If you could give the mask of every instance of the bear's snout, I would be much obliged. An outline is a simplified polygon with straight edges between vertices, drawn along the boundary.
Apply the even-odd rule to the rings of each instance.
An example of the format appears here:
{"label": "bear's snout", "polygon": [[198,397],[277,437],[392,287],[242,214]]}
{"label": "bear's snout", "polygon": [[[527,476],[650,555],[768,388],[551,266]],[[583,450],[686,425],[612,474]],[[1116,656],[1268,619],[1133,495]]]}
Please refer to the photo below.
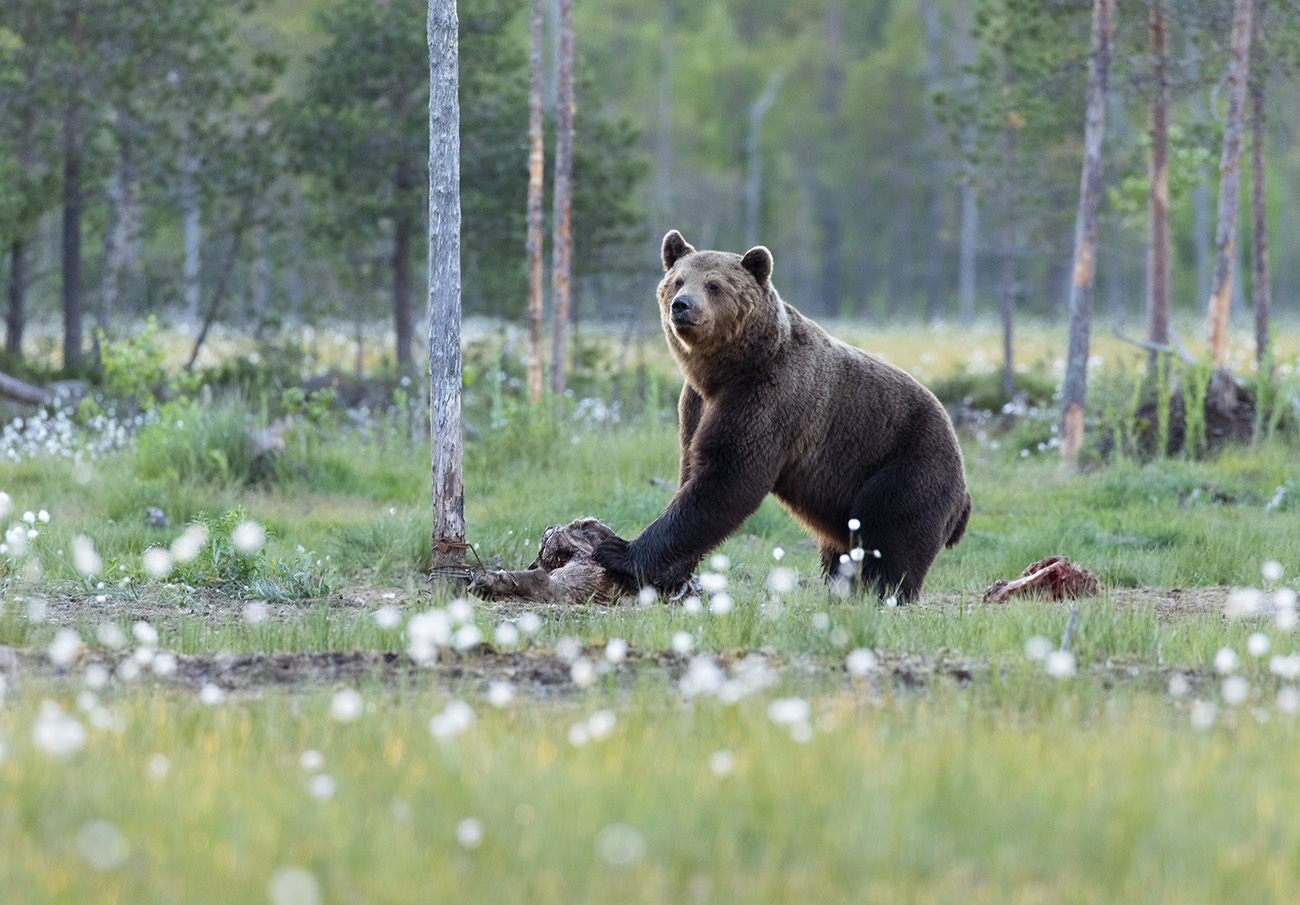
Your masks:
{"label": "bear's snout", "polygon": [[675,322],[687,324],[693,323],[692,312],[692,304],[689,298],[683,296],[679,296],[672,301],[670,310],[672,317]]}

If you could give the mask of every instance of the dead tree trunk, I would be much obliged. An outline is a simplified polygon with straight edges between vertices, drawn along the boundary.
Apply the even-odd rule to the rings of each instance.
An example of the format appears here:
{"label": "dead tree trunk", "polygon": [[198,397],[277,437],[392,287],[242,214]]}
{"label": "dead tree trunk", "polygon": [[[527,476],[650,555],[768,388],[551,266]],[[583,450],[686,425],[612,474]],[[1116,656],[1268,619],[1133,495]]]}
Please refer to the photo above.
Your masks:
{"label": "dead tree trunk", "polygon": [[575,109],[574,86],[574,41],[572,11],[573,0],[559,0],[557,65],[558,71],[555,171],[553,191],[552,288],[553,300],[551,366],[551,390],[560,397],[565,391],[567,364],[567,334],[570,314],[572,237],[571,232],[572,159]]}
{"label": "dead tree trunk", "polygon": [[1262,32],[1266,0],[1256,0],[1257,6],[1254,13],[1252,48],[1255,58],[1251,68],[1250,86],[1252,147],[1251,218],[1252,229],[1251,233],[1252,297],[1255,316],[1256,360],[1261,367],[1268,357],[1271,299],[1271,279],[1268,248],[1268,233],[1266,209],[1266,177],[1264,155],[1265,133],[1265,71],[1261,64],[1263,55]]}
{"label": "dead tree trunk", "polygon": [[[82,333],[81,224],[84,202],[82,180],[83,131],[80,71],[74,62],[71,74],[71,97],[64,112],[63,184],[62,249],[62,294],[64,329],[64,368],[70,370],[79,369],[82,363]],[[76,11],[68,13],[69,34],[72,46],[79,53],[82,43],[81,21]]]}
{"label": "dead tree trunk", "polygon": [[393,217],[393,244],[391,261],[393,280],[392,288],[396,362],[399,373],[410,374],[412,367],[411,257],[412,244],[418,227],[406,201],[414,195],[415,181],[410,162],[404,158],[397,161],[394,172],[395,197],[400,206]]}
{"label": "dead tree trunk", "polygon": [[458,95],[458,20],[455,0],[429,0],[427,30],[430,61],[429,232],[428,267],[429,356],[433,526],[433,569],[455,569],[464,567],[467,546],[464,508],[462,419],[461,412],[461,284],[460,119]]}
{"label": "dead tree trunk", "polygon": [[1083,438],[1083,419],[1094,285],[1097,228],[1102,176],[1102,155],[1105,126],[1105,107],[1113,25],[1114,0],[1094,0],[1091,27],[1091,49],[1086,104],[1084,151],[1076,225],[1074,260],[1069,303],[1069,335],[1062,405],[1061,449],[1063,462],[1071,466],[1076,465]]}
{"label": "dead tree trunk", "polygon": [[[1171,256],[1169,218],[1168,147],[1168,113],[1169,91],[1167,71],[1168,49],[1168,30],[1164,12],[1163,0],[1152,0],[1149,15],[1150,44],[1154,60],[1155,95],[1152,102],[1151,147],[1149,166],[1147,299],[1148,325],[1148,340],[1155,345],[1167,345],[1169,337],[1170,277]],[[1153,351],[1151,357],[1153,362],[1157,353]]]}
{"label": "dead tree trunk", "polygon": [[1216,259],[1211,296],[1208,303],[1209,341],[1213,368],[1221,375],[1215,384],[1222,392],[1212,394],[1211,403],[1224,405],[1224,412],[1231,409],[1228,387],[1233,383],[1226,376],[1228,325],[1233,282],[1237,236],[1243,119],[1249,64],[1253,0],[1234,0],[1230,63],[1228,75],[1228,100],[1220,165],[1220,181],[1216,238]]}
{"label": "dead tree trunk", "polygon": [[998,306],[1002,328],[1003,362],[1001,385],[1003,398],[1010,401],[1014,395],[1014,344],[1013,331],[1016,291],[1016,261],[1019,251],[1017,238],[1015,185],[1016,149],[1017,129],[1015,124],[1008,123],[1005,130],[1003,187],[1003,245],[1000,269]]}
{"label": "dead tree trunk", "polygon": [[527,206],[527,233],[529,337],[528,384],[531,401],[540,402],[543,388],[542,363],[543,280],[542,252],[543,236],[542,208],[544,181],[544,126],[542,102],[544,19],[543,0],[532,0],[531,7],[529,68],[530,76],[529,176]]}

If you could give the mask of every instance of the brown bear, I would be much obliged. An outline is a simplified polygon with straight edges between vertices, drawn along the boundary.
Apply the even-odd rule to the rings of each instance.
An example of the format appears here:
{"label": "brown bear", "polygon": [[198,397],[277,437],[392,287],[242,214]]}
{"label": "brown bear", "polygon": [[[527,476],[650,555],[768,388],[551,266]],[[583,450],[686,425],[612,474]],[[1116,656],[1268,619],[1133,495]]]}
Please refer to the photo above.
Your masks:
{"label": "brown bear", "polygon": [[678,489],[664,513],[630,542],[614,536],[597,545],[592,557],[629,589],[651,585],[662,591],[678,590],[704,556],[738,528],[770,492],[818,540],[823,568],[829,578],[841,574],[842,563],[861,557],[860,576],[865,588],[906,601],[915,599],[940,548],[957,544],[966,529],[971,503],[964,479],[963,458],[949,417],[935,396],[904,371],[834,338],[782,300],[770,281],[774,259],[762,245],[743,254],[696,250],[674,229],[664,238],[662,254],[666,274],[657,292],[666,339],[686,378],[679,403],[681,460]]}

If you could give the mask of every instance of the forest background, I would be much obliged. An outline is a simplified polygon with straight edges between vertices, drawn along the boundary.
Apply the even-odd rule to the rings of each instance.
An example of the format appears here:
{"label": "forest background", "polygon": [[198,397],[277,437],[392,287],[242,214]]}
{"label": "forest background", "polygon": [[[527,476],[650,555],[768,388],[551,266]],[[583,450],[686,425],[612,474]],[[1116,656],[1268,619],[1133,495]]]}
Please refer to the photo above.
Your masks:
{"label": "forest background", "polygon": [[[648,299],[660,234],[676,226],[698,246],[739,250],[761,241],[773,249],[784,296],[815,317],[870,322],[969,321],[1007,305],[1023,315],[1064,320],[1069,295],[1092,3],[1024,0],[659,4],[602,0],[575,5],[576,74],[572,321],[605,321],[653,332],[656,314]],[[334,320],[354,325],[359,344],[370,324],[387,319],[389,364],[410,370],[425,267],[428,85],[423,1],[226,2],[11,0],[0,15],[0,236],[7,301],[5,370],[21,369],[21,358],[51,361],[57,345],[71,373],[93,364],[98,328],[108,337],[151,314],[179,323],[225,322],[260,337],[282,325]],[[529,9],[519,0],[469,0],[460,4],[465,312],[515,321],[525,318]],[[1178,321],[1204,312],[1214,263],[1214,220],[1231,18],[1227,4],[1168,3],[1173,315]],[[1112,322],[1143,317],[1149,114],[1154,90],[1147,3],[1119,8],[1108,93],[1103,202],[1097,261],[1097,312]],[[1259,8],[1251,78],[1264,101],[1263,145],[1276,313],[1291,313],[1300,283],[1297,267],[1300,93],[1287,91],[1296,21],[1286,3]],[[543,100],[549,175],[555,116],[555,3],[547,1]],[[1244,312],[1252,291],[1250,266],[1238,263],[1233,311]],[[1244,203],[1236,256],[1247,262],[1254,239]]]}

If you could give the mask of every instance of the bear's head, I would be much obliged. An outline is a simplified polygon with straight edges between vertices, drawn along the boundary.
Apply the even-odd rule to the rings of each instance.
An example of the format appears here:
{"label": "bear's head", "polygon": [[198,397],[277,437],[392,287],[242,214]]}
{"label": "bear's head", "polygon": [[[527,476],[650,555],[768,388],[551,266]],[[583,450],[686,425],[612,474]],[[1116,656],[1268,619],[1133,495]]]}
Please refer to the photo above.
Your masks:
{"label": "bear's head", "polygon": [[765,350],[774,350],[789,333],[789,321],[784,304],[770,282],[774,262],[768,249],[758,245],[742,255],[717,251],[697,251],[674,229],[664,237],[662,256],[666,273],[658,291],[661,320],[672,351],[684,366],[691,359],[698,366],[703,358],[721,363],[741,355],[751,361]]}

